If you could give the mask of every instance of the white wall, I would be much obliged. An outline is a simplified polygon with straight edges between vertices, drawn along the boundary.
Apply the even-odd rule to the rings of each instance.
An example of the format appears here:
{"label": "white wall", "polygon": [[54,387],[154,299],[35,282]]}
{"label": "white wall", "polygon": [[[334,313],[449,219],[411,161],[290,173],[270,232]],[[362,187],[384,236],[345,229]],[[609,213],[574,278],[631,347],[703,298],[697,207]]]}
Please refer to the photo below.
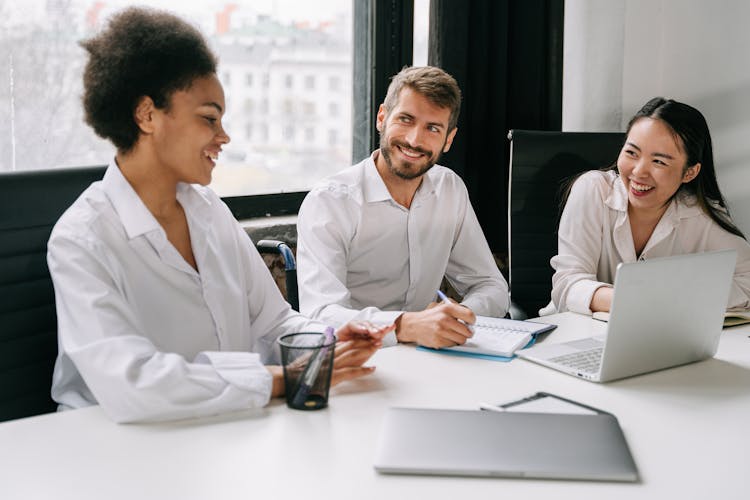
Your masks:
{"label": "white wall", "polygon": [[623,58],[625,27],[623,20],[625,13],[625,0],[567,0],[565,4],[563,70],[563,130],[576,131],[620,131],[622,118]]}
{"label": "white wall", "polygon": [[566,0],[563,95],[563,130],[623,130],[632,114],[651,97],[662,96],[691,104],[703,112],[711,129],[718,179],[735,221],[746,234],[750,234],[750,103],[750,1],[738,0]]}

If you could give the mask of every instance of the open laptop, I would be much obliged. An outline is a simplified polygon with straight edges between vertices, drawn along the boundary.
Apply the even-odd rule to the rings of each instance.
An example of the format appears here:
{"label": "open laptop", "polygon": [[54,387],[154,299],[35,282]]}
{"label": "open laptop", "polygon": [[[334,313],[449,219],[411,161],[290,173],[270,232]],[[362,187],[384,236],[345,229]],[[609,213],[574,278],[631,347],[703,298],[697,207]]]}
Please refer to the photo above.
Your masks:
{"label": "open laptop", "polygon": [[617,419],[612,414],[577,415],[561,414],[400,408],[390,408],[386,414],[374,463],[375,468],[379,473],[493,477],[633,481],[638,480],[638,473]]}
{"label": "open laptop", "polygon": [[723,250],[712,252],[675,256],[631,263],[622,263],[618,266],[614,286],[614,291],[606,338],[593,337],[556,344],[539,344],[531,348],[516,352],[520,357],[595,382],[605,382],[710,358],[716,353],[731,286],[736,260],[736,250]]}

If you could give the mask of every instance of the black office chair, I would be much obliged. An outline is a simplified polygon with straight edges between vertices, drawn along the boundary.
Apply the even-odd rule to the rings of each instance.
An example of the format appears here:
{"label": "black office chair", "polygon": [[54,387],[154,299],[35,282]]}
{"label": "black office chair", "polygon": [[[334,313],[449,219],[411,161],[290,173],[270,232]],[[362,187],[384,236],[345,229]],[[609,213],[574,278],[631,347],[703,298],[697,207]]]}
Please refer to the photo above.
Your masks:
{"label": "black office chair", "polygon": [[299,311],[299,300],[295,257],[290,247],[284,242],[276,240],[268,240],[262,239],[255,245],[260,253],[275,254],[280,254],[283,260],[285,269],[285,280],[287,301],[295,311]]}
{"label": "black office chair", "polygon": [[63,213],[88,185],[103,177],[105,167],[51,169],[0,173],[0,421],[55,411],[56,405],[50,395],[53,368],[57,352],[57,326],[54,292],[46,260],[47,243],[52,227]]}
{"label": "black office chair", "polygon": [[624,140],[624,133],[554,132],[519,130],[511,130],[508,135],[511,144],[509,178],[509,283],[511,299],[511,317],[518,319],[537,316],[539,309],[547,305],[551,297],[551,280],[553,272],[549,262],[552,257],[557,254],[557,229],[559,221],[561,193],[569,180],[581,172],[610,165],[616,160]]}

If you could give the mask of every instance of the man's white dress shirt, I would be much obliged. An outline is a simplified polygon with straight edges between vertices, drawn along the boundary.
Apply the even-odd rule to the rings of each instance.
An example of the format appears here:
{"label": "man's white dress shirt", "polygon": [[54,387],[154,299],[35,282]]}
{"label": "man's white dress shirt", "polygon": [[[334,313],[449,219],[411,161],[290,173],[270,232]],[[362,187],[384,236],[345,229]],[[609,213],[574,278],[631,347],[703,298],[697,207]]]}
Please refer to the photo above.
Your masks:
{"label": "man's white dress shirt", "polygon": [[[621,262],[633,262],[637,260],[628,214],[628,193],[616,172],[591,171],[584,174],[574,183],[562,215],[558,235],[558,254],[550,260],[555,272],[553,276],[552,303],[539,314],[568,311],[591,314],[590,303],[596,288],[613,284],[617,265]],[[642,261],[653,258],[734,248],[737,252],[737,261],[728,305],[729,309],[750,309],[750,244],[745,240],[724,230],[705,213],[692,197],[678,194],[670,203],[639,257]]]}
{"label": "man's white dress shirt", "polygon": [[116,164],[112,161],[102,181],[92,184],[59,219],[48,242],[48,262],[55,289],[58,321],[59,352],[53,376],[52,395],[62,409],[99,404],[114,421],[123,422],[172,419],[199,416],[265,405],[271,395],[272,377],[263,364],[279,364],[275,340],[285,332],[322,331],[323,326],[312,322],[291,310],[282,297],[261,257],[222,201],[209,188],[179,183],[177,197],[185,212],[198,271],[191,267],[168,240],[165,232],[123,176]]}
{"label": "man's white dress shirt", "polygon": [[[425,175],[408,210],[393,200],[374,163],[376,151],[371,157],[330,177],[313,188],[306,197],[299,211],[297,260],[301,313],[336,326],[354,319],[363,319],[378,323],[391,323],[405,311],[420,311],[433,301],[444,275],[463,298],[463,304],[479,315],[504,316],[508,308],[508,287],[495,262],[472,207],[463,181],[450,169],[435,164]],[[395,334],[389,333],[384,340],[385,345],[396,344]]]}

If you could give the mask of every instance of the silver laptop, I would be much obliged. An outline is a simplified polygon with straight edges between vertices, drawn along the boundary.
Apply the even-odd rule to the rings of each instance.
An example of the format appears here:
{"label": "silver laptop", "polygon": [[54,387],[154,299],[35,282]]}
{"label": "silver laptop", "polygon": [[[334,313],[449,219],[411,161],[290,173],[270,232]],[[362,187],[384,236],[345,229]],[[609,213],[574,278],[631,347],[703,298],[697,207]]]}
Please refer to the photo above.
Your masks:
{"label": "silver laptop", "polygon": [[516,352],[520,357],[594,382],[605,382],[702,360],[713,356],[716,352],[723,324],[723,317],[728,301],[736,259],[734,249],[713,252],[692,254],[621,264],[617,267],[612,305],[606,335],[602,338],[591,337],[558,344],[541,343],[529,349]]}
{"label": "silver laptop", "polygon": [[381,432],[374,465],[379,473],[561,479],[637,481],[638,475],[636,467],[616,418],[609,414],[583,415],[401,408],[389,408]]}

